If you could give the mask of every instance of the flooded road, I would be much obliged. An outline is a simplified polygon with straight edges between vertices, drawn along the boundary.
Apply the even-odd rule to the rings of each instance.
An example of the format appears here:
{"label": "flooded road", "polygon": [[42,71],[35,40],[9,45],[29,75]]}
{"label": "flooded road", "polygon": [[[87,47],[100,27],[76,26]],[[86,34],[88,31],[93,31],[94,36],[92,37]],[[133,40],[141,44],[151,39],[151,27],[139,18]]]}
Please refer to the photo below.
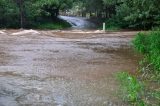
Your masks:
{"label": "flooded road", "polygon": [[134,36],[138,32],[113,32],[103,33],[96,31],[85,31],[87,32],[79,31],[38,31],[28,30],[24,31],[16,30],[6,30],[0,32],[0,106],[125,106],[125,104],[120,100],[116,94],[118,84],[115,79],[114,74],[117,72],[125,70],[127,71],[134,72],[136,69],[138,61],[138,56],[134,53],[130,47],[130,41]]}
{"label": "flooded road", "polygon": [[95,29],[96,27],[96,25],[92,22],[83,17],[76,17],[64,16],[60,16],[58,17],[64,20],[65,20],[72,25],[72,29]]}

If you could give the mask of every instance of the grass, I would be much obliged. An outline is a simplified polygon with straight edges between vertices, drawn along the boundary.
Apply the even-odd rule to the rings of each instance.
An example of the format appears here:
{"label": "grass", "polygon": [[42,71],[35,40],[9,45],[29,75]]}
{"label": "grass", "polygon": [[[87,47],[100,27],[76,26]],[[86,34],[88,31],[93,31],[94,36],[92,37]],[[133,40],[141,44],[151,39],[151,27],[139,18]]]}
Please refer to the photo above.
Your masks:
{"label": "grass", "polygon": [[137,73],[140,73],[136,76],[135,76],[125,72],[122,72],[117,74],[117,78],[120,83],[120,90],[121,94],[120,95],[124,98],[122,99],[126,101],[129,103],[134,106],[160,106],[160,30],[158,29],[157,29],[152,30],[152,31],[144,33],[138,33],[137,35],[132,42],[134,47],[136,51],[144,55],[144,57],[139,63],[139,69]]}
{"label": "grass", "polygon": [[121,73],[117,73],[116,76],[116,77],[120,83],[120,95],[123,99],[124,101],[129,103],[135,106],[145,106],[145,103],[142,98],[143,92],[143,84],[139,81],[138,81],[136,77],[133,76],[126,72],[119,72]]}
{"label": "grass", "polygon": [[146,72],[147,72],[151,74],[154,74],[158,82],[159,80],[160,82],[160,32],[159,30],[157,31],[153,31],[146,33],[139,33],[135,38],[133,41],[133,43],[135,50],[143,54],[144,55],[144,59],[141,62],[142,67],[146,68],[145,69],[141,71]]}

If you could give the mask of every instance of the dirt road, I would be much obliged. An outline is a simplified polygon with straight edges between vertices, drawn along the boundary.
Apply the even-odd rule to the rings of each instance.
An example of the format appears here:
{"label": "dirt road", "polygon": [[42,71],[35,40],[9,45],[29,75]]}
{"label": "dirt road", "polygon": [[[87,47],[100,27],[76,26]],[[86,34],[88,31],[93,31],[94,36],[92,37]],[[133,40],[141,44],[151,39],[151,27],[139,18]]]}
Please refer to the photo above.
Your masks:
{"label": "dirt road", "polygon": [[130,47],[130,41],[134,36],[138,32],[110,32],[104,33],[100,31],[65,31],[45,31],[23,30],[1,30],[0,35],[0,106],[121,106],[125,105],[118,97],[116,94],[118,84],[115,79],[114,74],[117,72],[125,70],[128,71],[133,72],[136,70],[139,57],[134,53]]}

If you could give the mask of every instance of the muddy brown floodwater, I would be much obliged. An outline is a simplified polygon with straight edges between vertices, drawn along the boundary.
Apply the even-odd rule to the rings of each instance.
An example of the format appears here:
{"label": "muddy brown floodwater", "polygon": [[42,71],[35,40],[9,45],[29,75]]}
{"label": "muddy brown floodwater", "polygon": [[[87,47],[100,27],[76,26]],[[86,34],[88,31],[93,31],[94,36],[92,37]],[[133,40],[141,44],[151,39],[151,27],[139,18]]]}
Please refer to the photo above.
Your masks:
{"label": "muddy brown floodwater", "polygon": [[130,46],[130,42],[131,40],[137,32],[109,32],[105,33],[98,31],[44,31],[24,30],[26,31],[18,30],[2,30],[0,34],[0,106],[125,106],[126,104],[122,102],[122,100],[118,98],[117,93],[118,82],[115,79],[114,75],[115,73],[123,70],[133,72],[136,70],[139,57],[135,54]]}

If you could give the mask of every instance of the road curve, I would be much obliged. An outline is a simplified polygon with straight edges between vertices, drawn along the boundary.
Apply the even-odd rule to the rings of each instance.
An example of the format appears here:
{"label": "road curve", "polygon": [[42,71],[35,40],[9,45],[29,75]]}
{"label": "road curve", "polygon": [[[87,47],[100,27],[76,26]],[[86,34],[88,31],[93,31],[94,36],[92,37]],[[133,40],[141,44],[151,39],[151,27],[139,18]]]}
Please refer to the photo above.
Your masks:
{"label": "road curve", "polygon": [[96,25],[85,18],[81,17],[76,17],[64,16],[60,16],[58,17],[64,20],[65,20],[72,25],[72,28],[77,29],[92,29],[96,28]]}

